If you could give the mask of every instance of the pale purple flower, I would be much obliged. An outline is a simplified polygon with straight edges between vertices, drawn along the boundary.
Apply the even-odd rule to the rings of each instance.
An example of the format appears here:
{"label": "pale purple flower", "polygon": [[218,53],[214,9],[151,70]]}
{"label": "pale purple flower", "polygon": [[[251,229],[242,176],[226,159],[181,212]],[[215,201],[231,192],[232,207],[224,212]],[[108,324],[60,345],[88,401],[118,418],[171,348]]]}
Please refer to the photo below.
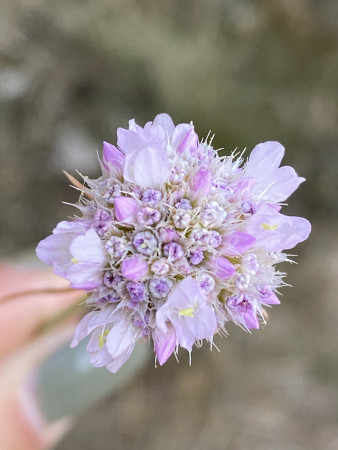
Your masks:
{"label": "pale purple flower", "polygon": [[248,289],[250,284],[250,275],[248,274],[240,274],[235,280],[235,284],[237,288],[241,291],[244,291]]}
{"label": "pale purple flower", "polygon": [[149,207],[143,207],[138,211],[136,215],[138,224],[145,226],[145,225],[150,226],[155,224],[159,222],[161,218],[161,215],[159,211],[153,208]]}
{"label": "pale purple flower", "polygon": [[241,295],[229,297],[227,301],[227,306],[233,318],[244,326],[249,329],[259,329],[259,322],[257,318],[255,306],[254,304],[246,294],[239,294]]}
{"label": "pale purple flower", "polygon": [[115,288],[115,290],[118,286],[124,279],[120,274],[119,276],[116,272],[108,271],[104,274],[103,281],[105,283],[103,284],[109,288]]}
{"label": "pale purple flower", "polygon": [[292,248],[299,243],[307,239],[311,230],[311,225],[306,219],[299,217],[286,216],[281,214],[269,206],[265,204],[258,209],[257,213],[249,218],[246,223],[246,231],[255,237],[256,241],[254,246],[259,247],[271,252],[276,251],[280,251]]}
{"label": "pale purple flower", "polygon": [[191,219],[191,212],[188,210],[178,210],[173,216],[173,221],[176,228],[177,229],[181,230],[187,228],[190,223]]}
{"label": "pale purple flower", "polygon": [[205,294],[210,294],[208,293],[212,292],[216,285],[214,277],[206,272],[202,272],[199,276],[198,281],[201,291]]}
{"label": "pale purple flower", "polygon": [[157,360],[162,366],[181,346],[190,353],[194,345],[199,347],[204,339],[212,344],[215,333],[226,334],[227,323],[231,321],[245,329],[258,329],[265,316],[264,308],[279,304],[276,293],[283,284],[281,272],[276,272],[275,265],[288,259],[283,253],[308,237],[312,225],[305,219],[281,214],[282,203],[304,180],[290,167],[280,167],[285,148],[276,142],[266,142],[255,147],[246,162],[231,156],[220,156],[208,140],[199,140],[192,122],[175,125],[168,114],[160,114],[142,127],[130,119],[128,129],[118,128],[116,145],[103,142],[102,176],[95,180],[85,177],[86,190],[77,206],[82,215],[69,222],[60,222],[50,236],[40,242],[37,248],[38,257],[54,268],[55,273],[69,280],[72,288],[87,290],[86,304],[93,309],[80,322],[76,330],[72,346],[90,334],[87,350],[92,364],[116,372],[130,356],[137,341],[153,342]]}
{"label": "pale purple flower", "polygon": [[191,203],[189,199],[184,198],[175,204],[175,206],[178,210],[179,209],[189,210],[193,208],[192,207]]}
{"label": "pale purple flower", "polygon": [[242,211],[245,213],[251,214],[255,214],[257,211],[257,207],[252,201],[246,200],[247,201],[243,201],[241,204]]}
{"label": "pale purple flower", "polygon": [[158,241],[152,232],[148,231],[143,231],[145,232],[140,232],[135,235],[133,239],[133,244],[136,250],[140,253],[146,255],[150,255],[155,251],[158,246]]}
{"label": "pale purple flower", "polygon": [[179,185],[184,182],[185,178],[187,172],[186,169],[178,165],[175,165],[171,170],[171,174],[169,180],[172,184],[177,185]]}
{"label": "pale purple flower", "polygon": [[212,200],[202,210],[200,216],[200,220],[201,224],[205,227],[216,227],[221,225],[225,221],[227,214],[223,207],[220,206],[216,201]]}
{"label": "pale purple flower", "polygon": [[244,171],[249,177],[253,177],[255,181],[252,188],[252,192],[260,201],[264,200],[273,203],[281,202],[287,199],[298,187],[305,179],[297,175],[294,169],[288,166],[279,167],[281,161],[284,155],[285,149],[280,143],[272,141],[259,144],[252,150]]}
{"label": "pale purple flower", "polygon": [[122,312],[117,312],[114,305],[99,311],[94,311],[85,315],[78,325],[72,342],[71,347],[77,346],[80,341],[90,334],[92,334],[86,350],[90,353],[90,360],[93,365],[97,367],[106,366],[112,373],[116,373],[130,356],[135,346],[135,342],[140,336],[140,331],[132,326],[131,321],[125,318]]}
{"label": "pale purple flower", "polygon": [[109,231],[112,221],[111,215],[108,211],[100,209],[98,209],[93,219],[92,225],[95,230],[99,236],[102,236]]}
{"label": "pale purple flower", "polygon": [[112,361],[106,366],[109,371],[116,373],[123,364],[128,360],[134,349],[135,343],[140,336],[140,331],[135,327],[123,316],[117,322],[118,316],[112,327],[107,335],[105,345],[108,352],[112,357]]}
{"label": "pale purple flower", "polygon": [[161,127],[165,132],[168,139],[171,140],[173,133],[175,129],[175,125],[174,125],[173,121],[169,115],[165,113],[163,113],[157,115],[154,120],[154,124]]}
{"label": "pale purple flower", "polygon": [[197,248],[190,252],[189,259],[190,264],[197,265],[201,263],[203,261],[204,257],[203,251],[202,248]]}
{"label": "pale purple flower", "polygon": [[160,260],[157,260],[152,264],[151,269],[154,273],[155,274],[161,276],[165,275],[170,269],[169,265],[164,258]]}
{"label": "pale purple flower", "polygon": [[115,202],[115,198],[117,197],[121,197],[122,195],[120,186],[116,184],[111,188],[107,189],[103,197],[109,205],[113,205]]}
{"label": "pale purple flower", "polygon": [[124,179],[141,187],[157,189],[163,185],[170,175],[170,162],[166,150],[167,145],[165,132],[161,126],[155,124],[147,123],[143,129],[135,124],[136,123],[130,120],[129,130],[118,128],[118,146],[125,152],[126,156],[123,175]]}
{"label": "pale purple flower", "polygon": [[126,244],[125,239],[118,236],[112,236],[105,244],[104,246],[105,248],[113,258],[120,258],[124,253],[126,249]]}
{"label": "pale purple flower", "polygon": [[163,250],[164,255],[168,257],[169,260],[173,260],[174,261],[179,259],[184,255],[184,251],[181,245],[175,242],[171,242],[168,244],[164,245]]}
{"label": "pale purple flower", "polygon": [[63,277],[71,282],[71,286],[76,289],[85,289],[90,290],[100,285],[101,275],[101,271],[105,262],[105,258],[102,241],[93,229],[85,231],[85,227],[81,224],[76,222],[60,222],[54,230],[52,235],[40,242],[37,248],[37,254],[40,259],[46,263],[53,266],[56,274]]}
{"label": "pale purple flower", "polygon": [[146,203],[148,203],[152,206],[156,206],[160,201],[162,199],[162,195],[161,191],[153,189],[147,189],[143,192],[142,197],[142,201]]}
{"label": "pale purple flower", "polygon": [[214,230],[198,229],[196,230],[195,230],[191,233],[191,237],[192,241],[196,244],[208,246],[215,248],[217,248],[221,245],[222,241],[222,236],[221,238],[220,233]]}
{"label": "pale purple flower", "polygon": [[173,285],[173,283],[170,279],[162,277],[163,278],[154,278],[150,281],[149,286],[149,290],[152,295],[157,298],[166,298],[169,293]]}
{"label": "pale purple flower", "polygon": [[186,276],[190,274],[193,270],[187,258],[185,257],[181,257],[181,258],[174,261],[174,266],[176,270],[175,273],[175,275]]}
{"label": "pale purple flower", "polygon": [[126,285],[127,291],[128,289],[129,296],[132,301],[136,303],[143,301],[146,299],[145,294],[145,288],[143,283],[139,282],[128,282]]}
{"label": "pale purple flower", "polygon": [[177,340],[180,346],[191,351],[196,340],[207,339],[211,342],[217,327],[216,317],[211,307],[207,303],[207,301],[200,289],[198,283],[189,276],[177,284],[165,303],[159,308],[156,314],[156,323],[158,327],[163,333],[167,333],[168,329],[168,323],[174,327]]}

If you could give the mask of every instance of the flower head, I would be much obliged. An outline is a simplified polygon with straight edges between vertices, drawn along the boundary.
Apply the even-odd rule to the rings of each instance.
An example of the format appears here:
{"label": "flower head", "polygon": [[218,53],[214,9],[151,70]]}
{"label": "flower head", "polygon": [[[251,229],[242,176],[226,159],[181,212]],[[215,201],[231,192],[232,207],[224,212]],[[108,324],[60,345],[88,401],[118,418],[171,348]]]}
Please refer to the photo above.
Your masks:
{"label": "flower head", "polygon": [[87,304],[93,309],[79,323],[71,346],[91,334],[87,348],[92,364],[116,372],[130,356],[137,340],[152,341],[160,366],[181,347],[191,353],[193,347],[206,340],[212,343],[215,334],[225,332],[225,322],[231,321],[247,330],[257,329],[264,320],[264,307],[280,304],[275,291],[283,284],[281,272],[275,272],[275,264],[288,259],[282,252],[307,239],[311,226],[306,219],[280,214],[281,204],[304,180],[290,167],[279,167],[285,150],[277,141],[256,145],[246,163],[233,155],[221,158],[208,142],[199,140],[192,123],[175,125],[167,114],[160,114],[142,128],[131,119],[128,129],[118,128],[116,145],[103,143],[103,174],[97,179],[86,179],[87,187],[78,205],[82,216],[70,221],[59,222],[51,235],[40,242],[37,248],[39,258],[54,268],[55,273],[69,280],[73,288],[87,290]]}

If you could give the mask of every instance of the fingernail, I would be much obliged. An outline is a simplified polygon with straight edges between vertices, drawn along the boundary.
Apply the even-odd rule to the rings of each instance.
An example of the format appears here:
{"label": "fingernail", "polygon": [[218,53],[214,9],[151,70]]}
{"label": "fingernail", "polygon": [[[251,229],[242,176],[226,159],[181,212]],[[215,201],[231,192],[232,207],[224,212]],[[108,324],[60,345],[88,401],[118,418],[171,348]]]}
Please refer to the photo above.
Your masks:
{"label": "fingernail", "polygon": [[120,388],[135,376],[146,364],[149,360],[150,353],[148,345],[144,344],[137,345],[131,357],[119,371],[116,375],[111,373],[105,368],[95,368],[89,362],[89,356],[86,350],[87,340],[83,340],[74,350],[70,348],[68,343],[42,362],[35,373],[33,383],[38,405],[43,417],[50,423],[64,417],[75,417],[83,413],[87,409],[113,392]]}

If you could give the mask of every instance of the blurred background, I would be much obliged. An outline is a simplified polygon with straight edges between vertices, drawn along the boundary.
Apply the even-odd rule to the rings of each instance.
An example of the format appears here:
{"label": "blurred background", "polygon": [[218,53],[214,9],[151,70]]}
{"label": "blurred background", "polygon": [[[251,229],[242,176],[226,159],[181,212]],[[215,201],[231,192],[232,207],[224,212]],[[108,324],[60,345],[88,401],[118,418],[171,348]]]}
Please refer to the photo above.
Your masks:
{"label": "blurred background", "polygon": [[0,33],[0,184],[1,195],[0,236],[1,258],[11,258],[33,250],[39,240],[48,235],[57,222],[73,214],[74,210],[60,201],[75,202],[77,197],[62,173],[62,168],[75,175],[75,169],[93,178],[99,175],[98,153],[104,140],[115,143],[117,126],[126,127],[130,117],[143,124],[161,112],[168,112],[176,123],[193,121],[200,138],[211,130],[216,134],[214,144],[229,153],[235,148],[251,150],[259,141],[279,140],[287,149],[284,163],[294,166],[299,174],[308,179],[290,201],[285,213],[307,217],[314,225],[309,241],[297,247],[299,265],[287,266],[288,282],[295,287],[283,289],[282,306],[272,309],[267,327],[250,335],[229,325],[230,337],[216,340],[221,353],[204,348],[194,351],[192,368],[188,364],[188,356],[182,353],[179,366],[173,358],[163,367],[155,369],[152,362],[121,390],[84,413],[74,428],[56,449],[61,450],[104,450],[113,449],[182,450],[187,449],[334,450],[338,448],[338,245],[337,234],[338,212],[338,2],[334,0],[194,0],[162,2],[151,0],[58,0],[1,0]]}

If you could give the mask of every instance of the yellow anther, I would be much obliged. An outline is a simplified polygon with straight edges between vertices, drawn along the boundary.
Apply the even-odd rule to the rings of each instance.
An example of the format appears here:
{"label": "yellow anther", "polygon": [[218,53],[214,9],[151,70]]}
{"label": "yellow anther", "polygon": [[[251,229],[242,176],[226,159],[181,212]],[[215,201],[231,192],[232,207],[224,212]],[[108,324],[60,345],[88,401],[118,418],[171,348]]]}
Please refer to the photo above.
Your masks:
{"label": "yellow anther", "polygon": [[105,341],[105,337],[101,334],[99,337],[99,347],[102,348],[103,348]]}
{"label": "yellow anther", "polygon": [[194,317],[194,309],[192,308],[185,308],[187,309],[183,309],[179,311],[179,315],[184,316],[190,317]]}
{"label": "yellow anther", "polygon": [[271,225],[264,223],[263,222],[262,226],[264,230],[269,230],[273,231],[278,228],[279,225],[278,224],[274,225]]}
{"label": "yellow anther", "polygon": [[81,261],[75,258],[71,258],[71,263],[74,264],[79,262]]}
{"label": "yellow anther", "polygon": [[103,348],[104,345],[106,341],[106,337],[109,333],[109,330],[105,330],[104,332],[100,334],[99,339],[99,347],[102,348]]}

